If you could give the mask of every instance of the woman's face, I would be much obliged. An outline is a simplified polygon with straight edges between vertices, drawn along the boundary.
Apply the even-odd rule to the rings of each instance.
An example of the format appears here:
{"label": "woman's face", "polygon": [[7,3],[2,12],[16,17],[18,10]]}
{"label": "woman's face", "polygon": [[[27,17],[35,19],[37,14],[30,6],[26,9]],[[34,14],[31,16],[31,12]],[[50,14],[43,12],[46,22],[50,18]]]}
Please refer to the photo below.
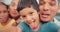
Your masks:
{"label": "woman's face", "polygon": [[37,11],[32,7],[27,7],[25,8],[20,11],[19,12],[20,16],[22,17],[26,24],[27,23],[29,25],[31,29],[35,29],[35,28],[37,25],[39,21],[39,17]]}
{"label": "woman's face", "polygon": [[14,1],[16,0],[13,0],[9,7],[9,11],[11,16],[14,18],[18,17],[19,15],[16,9],[17,8],[18,0]]}
{"label": "woman's face", "polygon": [[0,4],[0,22],[4,23],[3,22],[5,23],[7,21],[8,17],[8,10],[6,6],[2,4]]}

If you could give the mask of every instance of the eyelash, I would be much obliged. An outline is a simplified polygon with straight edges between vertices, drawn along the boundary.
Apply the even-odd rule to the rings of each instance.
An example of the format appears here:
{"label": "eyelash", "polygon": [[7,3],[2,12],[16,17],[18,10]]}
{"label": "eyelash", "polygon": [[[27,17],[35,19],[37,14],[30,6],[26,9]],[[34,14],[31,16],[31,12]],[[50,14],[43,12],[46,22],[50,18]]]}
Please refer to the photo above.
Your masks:
{"label": "eyelash", "polygon": [[[32,12],[28,13],[31,15],[34,13]],[[26,15],[22,16],[24,18],[27,16],[24,16]]]}
{"label": "eyelash", "polygon": [[44,3],[40,3],[40,5],[46,4]]}
{"label": "eyelash", "polygon": [[54,6],[56,4],[54,3],[50,3],[51,6]]}
{"label": "eyelash", "polygon": [[31,14],[33,14],[33,12],[28,13]]}
{"label": "eyelash", "polygon": [[24,18],[27,16],[22,16]]}
{"label": "eyelash", "polygon": [[[54,3],[50,3],[51,6],[54,6],[55,4],[56,3],[52,4]],[[40,5],[44,5],[46,3],[40,3]]]}

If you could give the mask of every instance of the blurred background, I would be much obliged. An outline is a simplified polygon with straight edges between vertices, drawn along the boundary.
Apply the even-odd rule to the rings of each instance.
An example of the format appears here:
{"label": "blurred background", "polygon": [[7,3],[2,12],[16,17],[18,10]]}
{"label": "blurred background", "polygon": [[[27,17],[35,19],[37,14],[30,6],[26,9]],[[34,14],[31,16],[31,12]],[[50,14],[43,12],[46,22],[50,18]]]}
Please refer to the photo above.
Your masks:
{"label": "blurred background", "polygon": [[[13,0],[0,0],[0,2],[4,2],[5,4],[10,5]],[[59,10],[55,17],[55,19],[56,17],[59,22],[60,20],[60,3],[59,4]],[[39,5],[39,2],[38,1],[40,0],[36,0]],[[60,0],[58,1],[60,2]]]}

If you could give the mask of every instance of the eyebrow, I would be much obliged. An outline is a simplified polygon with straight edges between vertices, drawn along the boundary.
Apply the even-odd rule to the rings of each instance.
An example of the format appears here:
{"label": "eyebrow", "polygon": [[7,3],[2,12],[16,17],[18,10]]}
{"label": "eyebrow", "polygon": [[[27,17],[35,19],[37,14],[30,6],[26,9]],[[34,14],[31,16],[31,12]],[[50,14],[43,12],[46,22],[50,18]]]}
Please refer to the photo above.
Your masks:
{"label": "eyebrow", "polygon": [[40,0],[38,1],[42,1],[44,0]]}
{"label": "eyebrow", "polygon": [[53,1],[57,1],[55,0],[50,0]]}
{"label": "eyebrow", "polygon": [[44,3],[44,0],[39,0],[39,3],[43,1]]}

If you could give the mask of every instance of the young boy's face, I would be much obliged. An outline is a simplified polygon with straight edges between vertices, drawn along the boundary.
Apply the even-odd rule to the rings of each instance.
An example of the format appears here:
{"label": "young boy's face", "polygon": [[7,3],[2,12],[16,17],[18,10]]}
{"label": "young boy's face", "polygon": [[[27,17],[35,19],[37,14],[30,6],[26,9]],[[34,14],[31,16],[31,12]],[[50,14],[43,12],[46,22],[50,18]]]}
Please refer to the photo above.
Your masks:
{"label": "young boy's face", "polygon": [[0,22],[4,22],[5,23],[8,17],[8,11],[6,6],[2,4],[0,4]]}
{"label": "young boy's face", "polygon": [[56,13],[58,10],[58,0],[40,0],[39,5],[40,12],[38,13],[40,13],[40,17],[42,21],[48,21],[53,19],[56,14]]}
{"label": "young boy's face", "polygon": [[27,7],[23,9],[19,12],[21,17],[22,17],[26,24],[27,23],[30,27],[32,29],[36,28],[34,27],[37,26],[39,19],[39,17],[37,11],[32,7]]}

